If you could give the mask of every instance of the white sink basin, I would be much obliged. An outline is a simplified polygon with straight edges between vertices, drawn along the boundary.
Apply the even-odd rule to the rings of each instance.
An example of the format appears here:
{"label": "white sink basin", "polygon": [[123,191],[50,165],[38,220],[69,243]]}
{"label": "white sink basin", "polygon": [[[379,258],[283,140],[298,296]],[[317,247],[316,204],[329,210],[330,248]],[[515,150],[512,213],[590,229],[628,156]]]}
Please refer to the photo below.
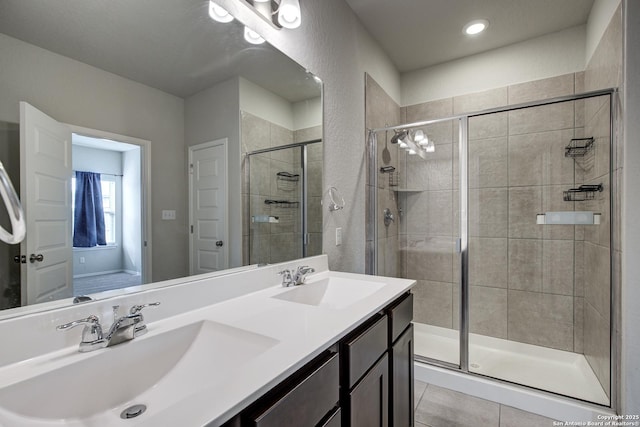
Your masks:
{"label": "white sink basin", "polygon": [[384,287],[384,283],[353,279],[349,279],[338,277],[330,277],[291,288],[273,297],[274,298],[297,303],[333,309],[344,309],[360,301],[376,292]]}
{"label": "white sink basin", "polygon": [[[201,321],[153,336],[141,337],[126,343],[87,354],[85,359],[0,389],[0,425],[17,426],[98,426],[131,425],[132,420],[124,420],[119,417],[122,410],[138,403],[146,404],[148,412],[156,412],[199,390],[227,382],[233,373],[230,367],[239,365],[257,356],[278,342],[272,338],[211,321]],[[139,419],[145,419],[143,413]]]}

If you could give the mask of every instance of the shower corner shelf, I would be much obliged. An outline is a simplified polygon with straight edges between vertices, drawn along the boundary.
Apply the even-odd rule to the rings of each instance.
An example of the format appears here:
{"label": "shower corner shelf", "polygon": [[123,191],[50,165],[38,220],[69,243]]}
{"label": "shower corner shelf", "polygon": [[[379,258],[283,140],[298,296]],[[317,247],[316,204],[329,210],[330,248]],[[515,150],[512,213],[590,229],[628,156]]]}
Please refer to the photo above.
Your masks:
{"label": "shower corner shelf", "polygon": [[563,192],[563,200],[571,202],[579,201],[583,201],[594,200],[596,192],[603,192],[603,187],[602,182],[601,184],[589,185],[582,185],[577,188],[573,188]]}
{"label": "shower corner shelf", "polygon": [[577,138],[571,139],[570,144],[565,147],[565,157],[577,158],[578,157],[584,157],[587,153],[593,149],[594,143],[594,137],[589,137],[587,138]]}

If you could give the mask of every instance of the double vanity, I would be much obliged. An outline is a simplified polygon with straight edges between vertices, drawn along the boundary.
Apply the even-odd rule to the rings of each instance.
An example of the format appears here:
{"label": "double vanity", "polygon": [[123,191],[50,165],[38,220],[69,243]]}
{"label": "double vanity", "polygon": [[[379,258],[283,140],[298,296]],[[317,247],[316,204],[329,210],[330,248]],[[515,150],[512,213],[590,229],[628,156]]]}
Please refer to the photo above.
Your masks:
{"label": "double vanity", "polygon": [[[257,426],[316,425],[337,426],[412,425],[413,400],[412,297],[408,292],[414,281],[328,271],[326,255],[270,266],[234,270],[224,275],[200,276],[135,293],[17,317],[0,321],[0,334],[6,338],[0,358],[0,427],[77,426]],[[80,351],[79,343],[97,338],[79,328],[57,331],[55,327],[96,316],[105,328],[113,322],[114,306],[129,309],[158,301],[160,305],[144,308],[144,318],[136,317],[132,327],[147,330],[116,345],[101,343],[94,349]],[[301,286],[286,281],[278,273],[287,269],[294,271],[302,265],[309,266],[306,278],[298,277]],[[115,320],[126,322],[128,314]]]}

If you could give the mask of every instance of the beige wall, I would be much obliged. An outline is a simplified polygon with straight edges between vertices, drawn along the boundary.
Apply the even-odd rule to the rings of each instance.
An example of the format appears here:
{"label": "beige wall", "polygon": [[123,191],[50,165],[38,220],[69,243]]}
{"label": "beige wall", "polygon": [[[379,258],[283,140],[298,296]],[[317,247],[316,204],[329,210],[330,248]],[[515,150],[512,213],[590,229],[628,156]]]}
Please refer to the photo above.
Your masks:
{"label": "beige wall", "polygon": [[[610,310],[611,298],[607,281],[610,265],[610,253],[613,252],[615,262],[613,266],[615,282],[614,287],[619,290],[621,285],[620,279],[621,241],[620,225],[622,208],[621,204],[622,164],[622,140],[615,140],[616,145],[613,150],[614,159],[610,159],[609,150],[611,142],[609,138],[609,104],[594,99],[584,102],[585,135],[593,135],[596,139],[596,153],[591,167],[585,170],[582,178],[585,183],[603,182],[607,194],[612,187],[616,194],[614,201],[615,222],[614,237],[614,248],[610,246],[609,226],[611,218],[605,215],[602,226],[598,230],[585,228],[584,239],[584,353],[606,391],[610,380]],[[622,6],[616,9],[612,18],[586,67],[584,75],[584,90],[588,91],[623,86],[623,25]],[[608,200],[599,197],[588,205],[590,210],[608,212]],[[613,182],[609,181],[609,164],[613,165]],[[622,137],[622,129],[616,129],[616,134]]]}

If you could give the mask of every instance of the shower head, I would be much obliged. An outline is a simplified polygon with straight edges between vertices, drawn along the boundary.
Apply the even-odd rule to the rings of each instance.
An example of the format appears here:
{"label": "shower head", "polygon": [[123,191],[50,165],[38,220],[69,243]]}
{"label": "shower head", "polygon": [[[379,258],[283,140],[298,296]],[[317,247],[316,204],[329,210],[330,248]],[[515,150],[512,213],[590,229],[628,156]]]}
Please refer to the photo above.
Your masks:
{"label": "shower head", "polygon": [[396,144],[398,143],[400,139],[404,139],[408,134],[408,131],[406,130],[394,130],[395,134],[392,137],[390,141],[392,144]]}

